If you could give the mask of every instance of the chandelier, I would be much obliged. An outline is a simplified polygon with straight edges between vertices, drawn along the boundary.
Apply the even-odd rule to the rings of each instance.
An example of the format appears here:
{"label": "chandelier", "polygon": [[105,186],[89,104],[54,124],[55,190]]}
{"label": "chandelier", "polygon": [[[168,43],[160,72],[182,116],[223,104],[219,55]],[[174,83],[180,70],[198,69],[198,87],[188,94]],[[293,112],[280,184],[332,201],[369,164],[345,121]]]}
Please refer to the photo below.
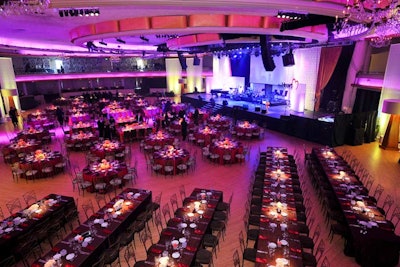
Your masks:
{"label": "chandelier", "polygon": [[347,4],[343,12],[344,16],[344,22],[347,23],[351,20],[360,24],[369,29],[369,33],[374,36],[370,40],[370,44],[375,47],[382,47],[390,45],[393,36],[400,34],[400,23],[399,4],[398,0],[354,0],[353,5],[347,0]]}
{"label": "chandelier", "polygon": [[2,1],[2,5],[0,5],[0,15],[7,16],[30,15],[36,15],[43,14],[45,10],[49,7],[50,1],[51,0],[4,0],[6,1]]}

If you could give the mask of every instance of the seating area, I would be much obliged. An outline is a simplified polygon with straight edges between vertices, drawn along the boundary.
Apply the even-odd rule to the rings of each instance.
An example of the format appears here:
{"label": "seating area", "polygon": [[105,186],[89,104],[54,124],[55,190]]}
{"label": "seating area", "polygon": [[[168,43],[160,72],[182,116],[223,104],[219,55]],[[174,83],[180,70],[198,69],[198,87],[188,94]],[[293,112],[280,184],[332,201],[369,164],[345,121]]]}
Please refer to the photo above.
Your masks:
{"label": "seating area", "polygon": [[[98,253],[99,257],[89,263],[98,266],[112,261],[113,265],[130,266],[153,266],[154,258],[149,257],[148,251],[164,242],[159,243],[160,237],[178,241],[178,250],[174,249],[172,244],[167,257],[184,262],[191,257],[193,266],[246,266],[263,265],[263,253],[258,251],[273,252],[277,259],[284,259],[287,255],[292,265],[297,263],[309,266],[336,266],[337,262],[344,266],[358,266],[359,256],[342,252],[349,241],[341,236],[348,234],[340,225],[340,214],[329,208],[331,203],[322,195],[327,193],[326,185],[317,187],[312,172],[307,171],[315,144],[270,131],[265,131],[263,139],[245,140],[244,160],[239,164],[229,164],[222,154],[223,164],[212,163],[204,148],[188,140],[179,142],[181,147],[188,150],[195,159],[194,168],[187,164],[188,169],[177,176],[158,174],[147,166],[146,158],[149,153],[143,151],[139,141],[125,143],[124,157],[120,160],[126,167],[126,174],[120,177],[113,176],[106,190],[100,187],[101,183],[95,183],[99,190],[89,192],[93,184],[85,179],[84,167],[91,162],[99,162],[95,155],[89,155],[90,149],[85,152],[71,150],[65,153],[64,171],[59,171],[56,175],[27,181],[6,163],[1,164],[0,169],[3,179],[0,200],[0,217],[9,218],[25,208],[37,203],[50,193],[72,198],[77,208],[62,214],[70,223],[56,223],[58,215],[51,216],[53,223],[46,221],[37,227],[37,242],[27,239],[24,248],[3,261],[17,262],[16,266],[43,266],[46,261],[65,250],[69,253],[60,257],[65,261],[82,259],[82,264],[92,251],[97,251],[93,241],[76,253],[65,242],[88,230],[85,225],[98,219],[104,219],[106,213],[104,207],[110,208],[120,199],[131,197],[134,203],[140,203],[132,189],[151,190],[153,201],[137,219],[134,225],[124,224],[121,239],[113,234],[118,228],[118,218],[111,218],[106,228],[96,224],[94,228],[99,236],[113,236],[103,248],[106,253]],[[378,204],[376,209],[397,227],[399,219],[396,191],[388,183],[389,178],[377,176],[375,165],[369,164],[364,152],[353,147],[334,148],[357,174],[368,193]],[[195,255],[189,251],[191,246],[183,248],[179,239],[186,236],[172,236],[167,232],[178,225],[173,219],[186,217],[178,213],[189,206],[187,200],[194,197],[201,202],[201,194],[212,191],[223,192],[223,197],[216,205],[207,227],[212,231],[204,234]],[[64,131],[59,127],[50,131],[53,135],[48,148],[62,151]],[[288,221],[273,222],[264,220],[279,207],[284,212],[283,208],[288,208]],[[191,223],[187,223],[189,231],[201,230],[201,219],[196,229],[189,228]],[[8,240],[3,232],[0,238],[0,243]],[[283,156],[275,157],[275,150],[281,151]],[[281,201],[269,201],[275,196],[278,200],[278,194]],[[203,193],[195,188],[205,188]],[[260,243],[260,236],[267,238]],[[157,254],[162,258],[163,250]],[[400,233],[398,226],[394,233]],[[297,218],[295,223],[289,218]],[[372,230],[367,227],[367,235]],[[64,247],[58,251],[60,243]],[[52,227],[43,227],[44,223]],[[19,255],[25,255],[24,261]],[[201,211],[194,213],[200,216]],[[57,203],[50,208],[55,209]],[[204,218],[210,216],[203,213]]]}

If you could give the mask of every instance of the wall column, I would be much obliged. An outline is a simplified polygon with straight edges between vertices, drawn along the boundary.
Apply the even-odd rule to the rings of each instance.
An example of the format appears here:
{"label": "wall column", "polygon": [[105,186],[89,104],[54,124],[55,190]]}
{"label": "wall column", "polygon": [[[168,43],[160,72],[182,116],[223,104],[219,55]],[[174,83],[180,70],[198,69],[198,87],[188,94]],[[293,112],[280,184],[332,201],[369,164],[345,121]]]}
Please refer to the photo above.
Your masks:
{"label": "wall column", "polygon": [[21,109],[16,82],[15,77],[12,61],[11,58],[0,57],[0,82],[2,99],[0,99],[0,110],[2,119],[4,119],[6,114],[10,108],[10,104],[15,106],[16,109],[19,110]]}

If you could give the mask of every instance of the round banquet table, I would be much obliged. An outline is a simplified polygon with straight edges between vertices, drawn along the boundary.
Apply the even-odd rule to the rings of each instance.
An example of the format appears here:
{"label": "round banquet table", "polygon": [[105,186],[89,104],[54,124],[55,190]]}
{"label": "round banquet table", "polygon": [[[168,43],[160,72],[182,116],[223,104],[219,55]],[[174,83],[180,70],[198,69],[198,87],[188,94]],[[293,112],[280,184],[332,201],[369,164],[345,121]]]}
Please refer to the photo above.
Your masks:
{"label": "round banquet table", "polygon": [[180,171],[176,168],[180,164],[186,164],[190,158],[190,154],[187,150],[183,149],[178,149],[171,147],[173,148],[162,149],[153,153],[154,164],[158,164],[162,166],[162,167],[159,172],[162,174],[165,174],[165,170],[164,167],[166,166],[170,166],[172,165],[174,167],[173,172],[173,174],[176,174]]}
{"label": "round banquet table", "polygon": [[228,129],[229,128],[231,123],[231,119],[225,116],[221,116],[217,114],[218,115],[212,116],[210,116],[207,120],[207,124],[212,127],[224,129]]}
{"label": "round banquet table", "polygon": [[117,141],[114,141],[106,140],[104,141],[95,143],[91,149],[91,153],[95,155],[100,158],[105,158],[106,155],[114,155],[118,153],[123,152],[125,149],[125,145]]}
{"label": "round banquet table", "polygon": [[39,140],[39,141],[43,139],[43,137],[48,136],[50,135],[49,131],[45,129],[41,128],[36,128],[30,127],[29,129],[25,129],[18,133],[17,135],[17,139],[21,139],[25,140],[25,141],[34,139],[35,140]]}
{"label": "round banquet table", "polygon": [[174,136],[170,135],[169,133],[163,132],[157,132],[159,133],[149,134],[145,139],[145,144],[147,145],[164,147],[166,145],[172,145],[174,141]]}
{"label": "round banquet table", "polygon": [[53,167],[55,173],[57,170],[54,166],[63,161],[63,157],[61,153],[57,151],[43,151],[43,153],[44,157],[39,159],[40,158],[35,157],[35,153],[31,153],[20,159],[20,168],[25,171],[30,170],[37,170],[38,172],[36,175],[37,178],[41,178],[46,176],[40,171],[46,166],[50,166]]}
{"label": "round banquet table", "polygon": [[225,140],[221,141],[217,141],[211,144],[210,147],[210,152],[214,154],[218,154],[219,156],[219,163],[222,164],[224,163],[223,155],[227,154],[231,155],[231,158],[230,163],[233,163],[238,162],[236,158],[237,153],[238,154],[243,154],[243,147],[241,143],[239,142],[234,141],[230,140]]}
{"label": "round banquet table", "polygon": [[79,114],[74,114],[70,116],[70,123],[77,123],[81,121],[83,122],[87,122],[90,121],[90,115],[87,113],[77,113]]}
{"label": "round banquet table", "polygon": [[80,149],[81,150],[88,149],[84,146],[88,143],[96,141],[98,138],[97,136],[90,132],[88,132],[84,133],[73,134],[67,139],[65,140],[66,144],[70,144],[74,146],[72,147],[75,149],[77,149],[75,145],[77,144],[81,144],[82,145]]}
{"label": "round banquet table", "polygon": [[119,126],[123,126],[127,124],[131,124],[135,122],[136,122],[136,118],[132,115],[130,116],[119,117],[115,119],[117,125]]}
{"label": "round banquet table", "polygon": [[33,117],[27,120],[29,121],[26,123],[34,128],[43,128],[47,129],[55,127],[54,126],[54,121],[49,120],[48,117],[42,116],[38,117]]}
{"label": "round banquet table", "polygon": [[207,146],[211,144],[213,140],[214,139],[218,139],[222,133],[218,131],[218,130],[210,128],[201,128],[203,129],[199,129],[198,132],[194,133],[194,136],[197,143],[197,140],[204,140],[204,146]]}
{"label": "round banquet table", "polygon": [[252,134],[252,138],[254,136],[253,133],[258,133],[260,132],[260,128],[258,125],[251,123],[243,122],[239,122],[235,127],[236,132],[239,133],[243,133],[242,137],[246,137],[246,134]]}
{"label": "round banquet table", "polygon": [[83,170],[83,179],[92,183],[92,187],[91,185],[87,190],[89,192],[94,192],[94,184],[97,180],[101,180],[109,185],[109,182],[116,177],[121,178],[123,186],[124,181],[123,177],[128,173],[127,167],[125,163],[122,163],[116,160],[108,162],[110,163],[110,168],[103,171],[100,167],[101,162],[97,162],[86,166]]}
{"label": "round banquet table", "polygon": [[80,121],[80,122],[74,124],[70,126],[72,133],[79,133],[80,131],[87,132],[95,132],[97,128],[97,124],[95,124],[88,122],[84,122]]}
{"label": "round banquet table", "polygon": [[[2,148],[2,151],[5,163],[7,163],[11,164],[16,162],[19,160],[18,155],[21,153],[29,153],[34,151],[40,148],[41,146],[42,145],[38,142],[33,140],[28,141],[21,140],[14,142]],[[8,157],[6,156],[11,156],[9,155],[13,155],[12,157]]]}

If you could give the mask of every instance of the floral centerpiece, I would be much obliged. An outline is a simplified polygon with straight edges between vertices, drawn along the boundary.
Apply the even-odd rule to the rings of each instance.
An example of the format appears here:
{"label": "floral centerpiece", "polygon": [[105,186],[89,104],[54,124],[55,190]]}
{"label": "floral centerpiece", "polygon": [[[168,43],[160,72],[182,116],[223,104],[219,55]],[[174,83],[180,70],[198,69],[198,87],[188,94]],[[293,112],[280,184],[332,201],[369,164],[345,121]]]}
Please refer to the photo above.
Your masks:
{"label": "floral centerpiece", "polygon": [[102,159],[101,163],[99,165],[100,170],[106,170],[111,168],[111,167],[110,163],[105,159]]}
{"label": "floral centerpiece", "polygon": [[45,155],[42,150],[36,150],[34,154],[35,159],[38,160],[43,160],[45,159]]}
{"label": "floral centerpiece", "polygon": [[27,143],[25,143],[27,142],[22,139],[20,139],[17,141],[17,145],[20,146],[26,146]]}

